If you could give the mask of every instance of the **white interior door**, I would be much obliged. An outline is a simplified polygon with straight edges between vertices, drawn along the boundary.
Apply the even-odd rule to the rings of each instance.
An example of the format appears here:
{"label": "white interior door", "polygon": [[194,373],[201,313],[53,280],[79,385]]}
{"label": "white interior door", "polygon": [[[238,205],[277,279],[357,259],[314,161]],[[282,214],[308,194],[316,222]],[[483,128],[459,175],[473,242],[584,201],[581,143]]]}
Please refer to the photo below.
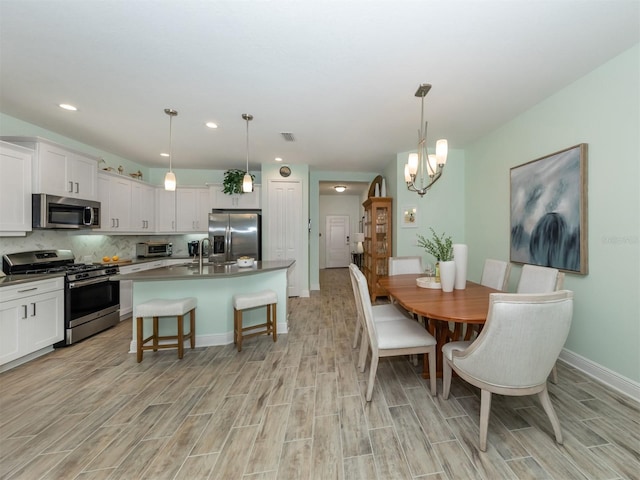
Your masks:
{"label": "white interior door", "polygon": [[328,215],[326,218],[326,229],[325,227],[326,237],[325,241],[326,249],[326,268],[332,268],[347,267],[350,262],[350,246],[349,242],[350,222],[349,216],[341,215]]}
{"label": "white interior door", "polygon": [[300,296],[302,282],[301,278],[302,242],[301,232],[305,224],[302,218],[302,187],[299,181],[278,181],[270,180],[268,186],[268,223],[265,228],[268,236],[268,250],[262,252],[266,260],[276,260],[295,259],[296,263],[288,271],[288,296]]}

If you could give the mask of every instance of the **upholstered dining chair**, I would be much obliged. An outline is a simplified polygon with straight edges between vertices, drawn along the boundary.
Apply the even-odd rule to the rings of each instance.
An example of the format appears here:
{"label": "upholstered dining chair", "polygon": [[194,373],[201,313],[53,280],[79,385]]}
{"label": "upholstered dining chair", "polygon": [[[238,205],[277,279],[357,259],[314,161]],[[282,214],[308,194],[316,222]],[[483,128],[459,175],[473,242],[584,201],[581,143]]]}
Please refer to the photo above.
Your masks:
{"label": "upholstered dining chair", "polygon": [[523,265],[521,275],[517,286],[516,293],[546,293],[556,291],[562,289],[564,280],[564,274],[557,269],[548,267],[526,264]]}
{"label": "upholstered dining chair", "polygon": [[388,264],[388,275],[411,274],[420,274],[424,272],[422,264],[422,257],[418,256],[403,256],[399,257],[389,257]]}
{"label": "upholstered dining chair", "polygon": [[[350,277],[353,291],[357,317],[354,335],[353,348],[357,347],[359,337],[362,331],[362,338],[360,348],[358,366],[363,371],[366,360],[368,351],[368,342],[365,336],[366,329],[364,316],[361,303],[359,297],[359,291],[355,277],[351,269],[351,265],[359,271],[358,267],[351,263],[350,268]],[[411,318],[409,313],[396,304],[381,304],[372,306],[373,317],[375,322],[383,322],[401,319]]]}
{"label": "upholstered dining chair", "polygon": [[[366,395],[366,401],[371,401],[380,356],[381,357],[422,354],[428,355],[428,360],[430,379],[430,390],[432,395],[436,395],[436,370],[435,366],[436,340],[419,323],[407,318],[378,322],[374,321],[374,314],[365,277],[355,265],[351,264],[349,268],[358,288],[358,294],[356,298],[356,304],[359,300],[365,323],[366,330],[371,350],[371,359],[369,376]],[[364,371],[364,362],[360,367],[360,371]],[[363,338],[362,344],[367,345]]]}
{"label": "upholstered dining chair", "polygon": [[[507,290],[511,268],[511,264],[509,262],[493,259],[485,259],[480,284],[492,288],[496,290],[505,291]],[[470,324],[466,326],[466,330],[464,340],[470,340],[474,333],[479,333],[483,326]]]}
{"label": "upholstered dining chair", "polygon": [[453,370],[465,381],[481,389],[481,399],[479,428],[480,432],[479,442],[480,450],[486,451],[487,435],[492,393],[511,396],[537,395],[552,425],[557,443],[563,444],[561,428],[547,390],[547,379],[567,338],[573,314],[573,292],[564,290],[545,294],[517,294],[499,293],[491,294],[487,319],[484,328],[476,340],[472,342],[451,342],[443,345],[443,398],[448,399]]}
{"label": "upholstered dining chair", "polygon": [[498,290],[503,291],[507,290],[511,268],[511,264],[509,262],[492,259],[486,259],[484,264],[480,284]]}
{"label": "upholstered dining chair", "polygon": [[[547,293],[563,289],[564,278],[564,274],[557,269],[548,267],[525,264],[522,269],[521,275],[518,283],[516,293]],[[558,381],[558,376],[555,364],[551,373],[551,381],[556,385]]]}

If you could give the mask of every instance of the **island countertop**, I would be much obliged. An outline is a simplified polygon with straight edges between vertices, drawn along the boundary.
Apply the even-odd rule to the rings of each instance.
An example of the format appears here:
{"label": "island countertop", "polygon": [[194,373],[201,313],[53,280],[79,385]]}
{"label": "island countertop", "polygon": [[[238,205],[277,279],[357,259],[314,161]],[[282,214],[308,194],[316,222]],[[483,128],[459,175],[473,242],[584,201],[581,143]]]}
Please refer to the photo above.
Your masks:
{"label": "island countertop", "polygon": [[137,281],[190,280],[212,278],[219,278],[243,276],[279,270],[286,269],[294,264],[296,260],[272,260],[268,261],[256,261],[252,267],[242,268],[238,267],[237,264],[221,264],[204,263],[201,273],[197,262],[187,261],[183,264],[162,267],[144,271],[139,271],[126,274],[119,274],[109,277],[112,281],[129,280]]}

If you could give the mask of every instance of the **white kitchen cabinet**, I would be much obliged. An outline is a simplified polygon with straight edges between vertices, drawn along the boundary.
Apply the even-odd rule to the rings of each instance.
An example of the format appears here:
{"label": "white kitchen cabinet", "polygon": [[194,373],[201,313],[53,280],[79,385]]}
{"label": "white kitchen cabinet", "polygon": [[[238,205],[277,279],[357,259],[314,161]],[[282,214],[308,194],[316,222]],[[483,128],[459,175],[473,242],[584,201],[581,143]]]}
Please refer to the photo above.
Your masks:
{"label": "white kitchen cabinet", "polygon": [[261,185],[254,185],[254,192],[230,195],[223,193],[223,184],[215,184],[209,186],[212,205],[212,209],[246,209],[253,210],[261,208]]}
{"label": "white kitchen cabinet", "polygon": [[126,232],[131,230],[131,216],[132,208],[131,204],[132,192],[132,181],[124,176],[101,171],[98,175],[98,198],[101,204],[101,227],[98,231],[113,232]]}
{"label": "white kitchen cabinet", "polygon": [[159,187],[154,190],[156,190],[156,232],[161,233],[171,233],[176,231],[176,191],[168,191],[161,187]]}
{"label": "white kitchen cabinet", "polygon": [[180,188],[176,188],[176,223],[178,232],[201,232],[206,233],[208,230],[208,215],[211,210],[209,195],[209,189],[200,187],[188,187]]}
{"label": "white kitchen cabinet", "polygon": [[10,236],[23,235],[32,230],[32,206],[31,201],[32,185],[32,162],[33,150],[6,142],[0,142],[0,236]]}
{"label": "white kitchen cabinet", "polygon": [[39,137],[0,137],[3,140],[30,148],[34,150],[32,175],[33,179],[33,193],[45,193],[55,195],[92,200],[98,200],[98,188],[97,167],[99,159],[90,155],[82,153]]}
{"label": "white kitchen cabinet", "polygon": [[133,232],[150,233],[155,232],[155,187],[151,185],[146,184],[136,181],[132,181],[131,200],[131,228]]}
{"label": "white kitchen cabinet", "polygon": [[[133,280],[120,280],[120,318],[126,318],[132,314],[133,308],[132,294],[133,288]],[[165,260],[157,260],[159,261],[143,262],[133,265],[119,266],[119,274],[126,274],[158,268],[165,266]],[[182,260],[183,263],[186,260]]]}
{"label": "white kitchen cabinet", "polygon": [[64,281],[62,277],[49,279],[0,288],[0,346],[0,365],[4,365],[40,351],[44,354],[47,348],[64,339]]}

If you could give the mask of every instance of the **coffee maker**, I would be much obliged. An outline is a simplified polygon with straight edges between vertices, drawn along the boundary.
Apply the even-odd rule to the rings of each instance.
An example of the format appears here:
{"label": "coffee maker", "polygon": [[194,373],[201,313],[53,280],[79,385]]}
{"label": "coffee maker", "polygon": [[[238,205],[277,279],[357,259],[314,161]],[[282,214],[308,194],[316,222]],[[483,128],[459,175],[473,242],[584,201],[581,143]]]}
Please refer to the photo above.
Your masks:
{"label": "coffee maker", "polygon": [[188,244],[188,252],[189,256],[195,256],[199,255],[199,241],[189,241]]}

